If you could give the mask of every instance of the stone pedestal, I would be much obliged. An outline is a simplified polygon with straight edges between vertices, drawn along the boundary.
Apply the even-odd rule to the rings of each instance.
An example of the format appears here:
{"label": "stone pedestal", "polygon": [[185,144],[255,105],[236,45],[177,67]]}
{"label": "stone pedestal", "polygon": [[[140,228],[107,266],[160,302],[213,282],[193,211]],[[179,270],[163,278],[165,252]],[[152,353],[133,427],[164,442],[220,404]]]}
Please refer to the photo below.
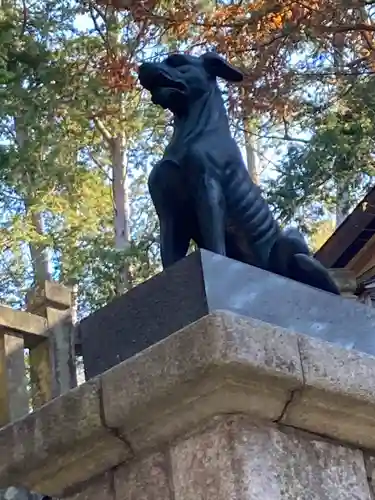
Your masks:
{"label": "stone pedestal", "polygon": [[99,374],[205,316],[219,310],[224,310],[261,320],[300,333],[338,344],[349,349],[353,348],[375,355],[375,310],[363,305],[239,262],[201,249],[166,270],[120,297],[82,321],[79,327],[87,380]]}
{"label": "stone pedestal", "polygon": [[218,312],[206,316],[88,382],[56,399],[26,417],[0,429],[0,488],[22,487],[61,499],[80,500],[368,500],[374,499],[372,482],[375,452],[375,358],[257,320],[225,312]]}

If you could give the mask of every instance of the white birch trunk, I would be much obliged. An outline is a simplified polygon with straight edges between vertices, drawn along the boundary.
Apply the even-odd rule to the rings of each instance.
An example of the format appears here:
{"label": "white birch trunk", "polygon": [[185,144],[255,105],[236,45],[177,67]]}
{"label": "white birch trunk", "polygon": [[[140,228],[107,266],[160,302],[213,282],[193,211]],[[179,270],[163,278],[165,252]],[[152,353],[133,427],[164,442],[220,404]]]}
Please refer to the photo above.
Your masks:
{"label": "white birch trunk", "polygon": [[[112,188],[114,207],[114,223],[115,249],[123,254],[130,248],[130,213],[129,198],[127,176],[127,166],[125,160],[126,156],[125,149],[125,139],[124,134],[120,134],[113,138],[111,148],[112,170]],[[117,295],[122,294],[131,287],[131,281],[129,267],[124,260],[120,270],[120,275],[116,287],[116,291]]]}
{"label": "white birch trunk", "polygon": [[250,177],[255,184],[259,185],[260,182],[259,175],[257,168],[256,156],[255,149],[255,141],[254,136],[252,132],[248,118],[244,117],[243,120],[244,140],[245,144],[246,159],[248,174],[249,172]]}

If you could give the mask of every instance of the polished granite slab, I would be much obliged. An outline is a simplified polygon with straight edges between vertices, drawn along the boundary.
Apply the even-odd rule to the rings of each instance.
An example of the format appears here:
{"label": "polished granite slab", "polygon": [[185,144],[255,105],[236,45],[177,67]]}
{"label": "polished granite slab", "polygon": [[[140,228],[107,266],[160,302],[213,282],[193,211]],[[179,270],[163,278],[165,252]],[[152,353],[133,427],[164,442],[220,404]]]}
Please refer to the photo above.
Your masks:
{"label": "polished granite slab", "polygon": [[348,349],[356,349],[375,356],[375,309],[334,295],[204,250],[199,250],[166,270],[113,301],[81,322],[79,328],[86,375],[87,379],[97,375],[215,310],[227,310],[338,344]]}

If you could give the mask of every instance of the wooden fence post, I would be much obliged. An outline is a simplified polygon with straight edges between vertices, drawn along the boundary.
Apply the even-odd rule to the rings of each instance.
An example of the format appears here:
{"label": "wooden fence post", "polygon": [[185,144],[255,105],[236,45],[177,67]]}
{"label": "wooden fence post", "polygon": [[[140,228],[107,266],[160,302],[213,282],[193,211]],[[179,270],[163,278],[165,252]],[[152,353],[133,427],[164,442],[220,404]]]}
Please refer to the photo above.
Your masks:
{"label": "wooden fence post", "polygon": [[19,334],[15,333],[1,326],[0,331],[0,427],[27,414],[29,410],[29,404],[24,356],[24,338]]}
{"label": "wooden fence post", "polygon": [[74,331],[71,314],[72,290],[69,288],[54,282],[46,281],[42,285],[28,292],[27,299],[27,310],[47,319],[48,333],[48,338],[30,349],[30,365],[33,407],[36,408],[76,386],[76,376],[74,346]]}

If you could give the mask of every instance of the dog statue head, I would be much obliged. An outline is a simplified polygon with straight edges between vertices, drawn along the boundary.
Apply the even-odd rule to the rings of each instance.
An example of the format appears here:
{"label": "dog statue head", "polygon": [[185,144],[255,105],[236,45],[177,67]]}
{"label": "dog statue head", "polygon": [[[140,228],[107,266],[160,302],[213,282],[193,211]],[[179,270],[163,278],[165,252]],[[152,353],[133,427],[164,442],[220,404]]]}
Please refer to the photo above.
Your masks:
{"label": "dog statue head", "polygon": [[216,87],[216,78],[222,78],[229,82],[240,82],[243,78],[243,74],[214,52],[208,52],[199,57],[177,53],[169,55],[164,61],[157,63],[143,63],[139,69],[139,81],[144,88],[150,91],[153,103],[171,111],[175,114],[181,114],[188,109],[191,104]]}

